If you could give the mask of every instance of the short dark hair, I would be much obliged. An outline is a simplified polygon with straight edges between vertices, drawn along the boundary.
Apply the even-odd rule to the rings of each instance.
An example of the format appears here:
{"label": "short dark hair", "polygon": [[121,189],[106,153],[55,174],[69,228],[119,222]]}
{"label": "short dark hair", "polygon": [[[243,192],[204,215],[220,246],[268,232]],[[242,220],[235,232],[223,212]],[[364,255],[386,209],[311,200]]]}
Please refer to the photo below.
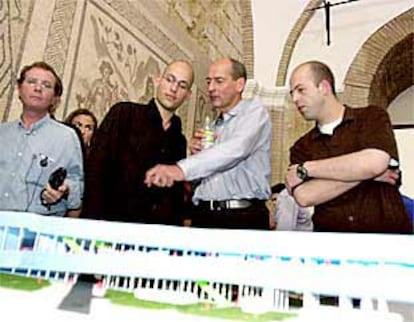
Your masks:
{"label": "short dark hair", "polygon": [[55,78],[55,82],[54,91],[55,96],[59,97],[62,95],[63,91],[63,85],[61,80],[52,66],[51,66],[45,62],[41,61],[38,61],[31,64],[32,65],[27,65],[22,68],[19,78],[17,79],[17,83],[20,85],[24,82],[26,74],[28,71],[34,68],[37,68],[45,70],[51,72]]}
{"label": "short dark hair", "polygon": [[271,192],[272,194],[276,193],[280,193],[281,191],[285,189],[285,187],[286,187],[284,183],[280,183],[273,185],[271,188]]}
{"label": "short dark hair", "polygon": [[331,86],[333,95],[336,96],[335,84],[335,80],[333,74],[331,70],[326,64],[319,61],[310,61],[304,64],[310,67],[311,72],[313,76],[315,85],[319,85],[321,81],[326,80],[330,85]]}
{"label": "short dark hair", "polygon": [[245,80],[247,80],[247,73],[244,64],[237,60],[232,58],[229,58],[230,62],[231,62],[232,68],[231,75],[233,80],[238,80],[236,79],[242,78]]}
{"label": "short dark hair", "polygon": [[92,118],[94,123],[94,127],[93,130],[95,131],[97,127],[98,123],[96,116],[93,113],[93,112],[88,109],[82,108],[80,108],[73,111],[65,118],[64,122],[68,124],[72,124],[73,119],[78,116],[81,115],[86,115]]}

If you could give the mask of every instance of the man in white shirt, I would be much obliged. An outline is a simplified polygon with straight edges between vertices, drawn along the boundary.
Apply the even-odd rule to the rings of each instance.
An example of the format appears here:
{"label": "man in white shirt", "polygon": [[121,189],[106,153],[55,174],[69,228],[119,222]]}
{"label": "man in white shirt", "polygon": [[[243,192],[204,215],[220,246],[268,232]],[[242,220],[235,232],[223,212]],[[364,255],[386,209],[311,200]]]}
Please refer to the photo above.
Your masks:
{"label": "man in white shirt", "polygon": [[211,64],[207,79],[208,91],[212,107],[220,112],[221,117],[213,123],[216,134],[215,146],[203,150],[201,143],[203,135],[202,131],[197,131],[189,144],[192,155],[174,165],[158,165],[147,172],[145,182],[150,186],[170,186],[176,181],[192,181],[201,180],[194,190],[193,200],[194,206],[192,212],[192,226],[201,227],[247,229],[269,229],[268,212],[265,202],[270,196],[270,161],[271,139],[271,122],[266,108],[260,103],[256,101],[242,101],[242,95],[246,82],[246,71],[243,64],[231,58],[222,58]]}
{"label": "man in white shirt", "polygon": [[[82,151],[78,136],[74,130],[58,122],[51,117],[50,113],[57,108],[60,102],[63,89],[61,80],[52,67],[45,62],[39,61],[23,67],[17,82],[17,88],[22,107],[22,113],[19,119],[0,124],[0,210],[20,211],[55,216],[78,216],[80,211],[84,182]],[[67,172],[63,182],[56,182],[57,186],[50,185],[49,177],[60,168],[64,168]]]}

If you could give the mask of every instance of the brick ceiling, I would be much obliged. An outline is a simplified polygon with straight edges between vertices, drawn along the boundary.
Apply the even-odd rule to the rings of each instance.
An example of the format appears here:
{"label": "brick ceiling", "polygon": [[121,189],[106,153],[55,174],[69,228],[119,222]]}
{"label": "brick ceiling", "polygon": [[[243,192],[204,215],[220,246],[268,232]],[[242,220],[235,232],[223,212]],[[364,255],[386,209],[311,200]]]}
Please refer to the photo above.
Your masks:
{"label": "brick ceiling", "polygon": [[371,84],[369,99],[370,104],[380,106],[385,108],[402,92],[414,84],[414,33],[411,33],[402,40],[396,44],[394,46],[386,55],[378,67]]}

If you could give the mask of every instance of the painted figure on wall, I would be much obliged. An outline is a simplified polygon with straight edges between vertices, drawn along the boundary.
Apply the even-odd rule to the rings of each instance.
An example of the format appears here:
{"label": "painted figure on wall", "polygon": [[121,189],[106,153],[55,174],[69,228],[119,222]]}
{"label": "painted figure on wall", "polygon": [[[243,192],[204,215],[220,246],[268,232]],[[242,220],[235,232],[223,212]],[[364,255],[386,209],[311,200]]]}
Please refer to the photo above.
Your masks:
{"label": "painted figure on wall", "polygon": [[148,76],[145,83],[145,90],[143,95],[139,98],[139,102],[144,103],[148,102],[150,100],[154,97],[154,83],[153,78],[152,76]]}
{"label": "painted figure on wall", "polygon": [[115,102],[117,95],[117,91],[118,87],[117,83],[111,83],[111,77],[113,73],[113,69],[110,63],[104,60],[100,63],[99,70],[101,77],[94,80],[92,84],[91,88],[87,95],[85,105],[86,108],[91,110],[97,115],[98,119],[102,119],[111,105]]}

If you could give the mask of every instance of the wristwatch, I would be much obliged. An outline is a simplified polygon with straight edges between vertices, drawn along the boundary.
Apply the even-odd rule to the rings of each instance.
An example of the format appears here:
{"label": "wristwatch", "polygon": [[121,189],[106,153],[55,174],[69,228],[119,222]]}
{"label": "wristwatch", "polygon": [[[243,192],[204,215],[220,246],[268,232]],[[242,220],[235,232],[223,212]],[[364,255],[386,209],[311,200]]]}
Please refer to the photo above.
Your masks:
{"label": "wristwatch", "polygon": [[305,168],[304,163],[300,163],[297,168],[297,177],[301,179],[302,181],[306,181],[310,179],[309,175],[308,174],[308,170]]}

